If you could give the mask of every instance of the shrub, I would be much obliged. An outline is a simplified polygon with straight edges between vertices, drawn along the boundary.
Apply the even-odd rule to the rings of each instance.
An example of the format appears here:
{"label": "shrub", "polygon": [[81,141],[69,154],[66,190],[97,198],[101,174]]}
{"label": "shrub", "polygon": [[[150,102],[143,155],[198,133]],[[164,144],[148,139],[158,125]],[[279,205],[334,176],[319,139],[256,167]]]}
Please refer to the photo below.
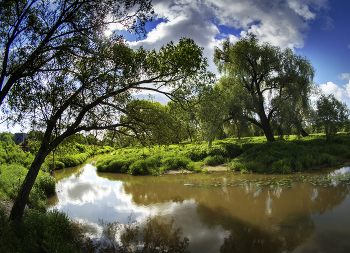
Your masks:
{"label": "shrub", "polygon": [[[20,187],[25,177],[28,172],[28,170],[22,166],[18,165],[10,165],[6,166],[1,166],[0,183],[0,192],[3,197],[9,199],[15,199],[18,193]],[[40,171],[31,191],[29,197],[29,203],[35,208],[41,210],[45,210],[46,206],[46,197],[54,194],[55,190],[55,179],[53,178],[47,173]]]}
{"label": "shrub", "polygon": [[159,167],[161,166],[163,157],[162,156],[157,154],[158,155],[154,155],[146,158],[145,160],[147,164],[149,167],[153,167],[154,168]]}
{"label": "shrub", "polygon": [[240,161],[234,161],[229,165],[230,169],[231,169],[235,171],[241,171],[241,170],[246,168],[244,163],[238,162]]}
{"label": "shrub", "polygon": [[203,160],[208,155],[206,151],[201,149],[191,149],[187,151],[183,154],[187,157],[193,161],[197,162],[198,161]]}
{"label": "shrub", "polygon": [[97,171],[102,172],[125,173],[129,170],[129,166],[137,160],[136,158],[123,158],[115,156],[107,155],[109,156],[104,156],[98,159],[96,163]]}
{"label": "shrub", "polygon": [[39,211],[31,209],[29,210],[25,210],[23,218],[23,222],[15,222],[7,223],[5,229],[0,231],[0,236],[2,239],[0,243],[0,252],[78,252],[71,241],[72,229],[72,224],[66,215],[57,211],[52,211],[45,213],[37,212]]}
{"label": "shrub", "polygon": [[130,165],[129,172],[134,175],[145,175],[150,174],[150,169],[153,169],[151,168],[150,168],[145,160],[138,160],[136,161]]}
{"label": "shrub", "polygon": [[290,160],[288,159],[284,159],[277,161],[271,164],[270,168],[272,173],[279,174],[289,174],[293,171],[291,171],[291,167]]}
{"label": "shrub", "polygon": [[242,150],[240,146],[236,144],[230,143],[226,143],[225,142],[224,147],[226,151],[227,156],[232,159],[233,158],[235,158],[242,154]]}
{"label": "shrub", "polygon": [[241,174],[250,174],[251,172],[250,171],[246,169],[242,169],[241,172]]}
{"label": "shrub", "polygon": [[89,153],[80,153],[82,154],[71,155],[67,155],[63,157],[58,158],[59,161],[64,163],[65,167],[73,167],[83,163],[84,162],[85,162],[90,155]]}
{"label": "shrub", "polygon": [[261,173],[265,173],[266,172],[265,169],[265,165],[260,162],[252,161],[250,161],[245,163],[245,168],[249,171]]}
{"label": "shrub", "polygon": [[198,162],[192,162],[188,163],[186,167],[189,171],[193,171],[198,172],[202,170],[203,164],[204,163]]}
{"label": "shrub", "polygon": [[210,149],[208,153],[208,156],[217,156],[228,157],[227,150],[226,152],[225,148],[219,146],[215,146],[211,148]]}
{"label": "shrub", "polygon": [[35,186],[39,189],[43,191],[46,196],[51,196],[56,193],[55,192],[56,189],[55,180],[49,173],[39,172],[39,174],[35,182]]}
{"label": "shrub", "polygon": [[212,166],[217,166],[215,165],[223,164],[225,162],[225,158],[221,155],[216,155],[214,156],[209,156],[204,159],[204,164]]}
{"label": "shrub", "polygon": [[185,169],[186,167],[191,161],[188,157],[182,156],[169,156],[171,157],[167,157],[162,160],[163,169],[166,170],[170,170]]}

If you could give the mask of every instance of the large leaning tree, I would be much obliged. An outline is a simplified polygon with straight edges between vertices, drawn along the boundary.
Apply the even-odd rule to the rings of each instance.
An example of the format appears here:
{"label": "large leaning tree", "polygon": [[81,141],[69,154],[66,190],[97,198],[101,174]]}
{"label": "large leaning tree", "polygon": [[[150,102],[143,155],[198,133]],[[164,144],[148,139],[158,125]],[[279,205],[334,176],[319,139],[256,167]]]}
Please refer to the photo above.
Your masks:
{"label": "large leaning tree", "polygon": [[95,50],[92,48],[86,48],[92,38],[106,29],[108,25],[114,23],[130,31],[142,35],[146,21],[152,18],[152,9],[151,0],[49,0],[0,0],[0,105],[2,105],[13,85],[28,77],[50,71],[61,70],[71,57],[82,52],[83,47],[87,50]]}
{"label": "large leaning tree", "polygon": [[131,107],[126,106],[136,99],[139,92],[158,92],[176,101],[190,99],[200,89],[202,84],[211,80],[213,75],[206,72],[207,63],[203,55],[203,49],[199,47],[190,39],[183,38],[176,44],[171,42],[157,50],[146,50],[142,47],[137,50],[130,49],[123,38],[115,37],[108,38],[95,38],[88,46],[95,49],[83,55],[77,54],[62,70],[44,72],[24,78],[15,84],[8,95],[8,104],[16,122],[24,120],[29,123],[33,129],[44,131],[44,138],[14,203],[10,216],[11,220],[21,220],[26,202],[36,177],[46,156],[68,136],[84,131],[99,130],[112,130],[127,134],[131,131],[138,132],[137,124],[143,120],[136,115],[125,120],[127,115],[134,115]]}
{"label": "large leaning tree", "polygon": [[223,91],[231,95],[230,100],[234,103],[227,103],[228,113],[226,120],[235,119],[239,121],[245,120],[261,128],[265,135],[268,141],[275,141],[272,129],[272,122],[276,123],[280,126],[294,126],[300,131],[305,134],[302,129],[303,125],[303,120],[307,115],[310,105],[308,95],[312,86],[314,70],[308,59],[294,54],[292,50],[288,48],[284,50],[266,43],[260,44],[255,35],[250,34],[246,37],[242,38],[234,44],[227,40],[225,40],[220,48],[215,48],[214,61],[217,66],[220,73],[225,74],[220,81],[220,85]]}

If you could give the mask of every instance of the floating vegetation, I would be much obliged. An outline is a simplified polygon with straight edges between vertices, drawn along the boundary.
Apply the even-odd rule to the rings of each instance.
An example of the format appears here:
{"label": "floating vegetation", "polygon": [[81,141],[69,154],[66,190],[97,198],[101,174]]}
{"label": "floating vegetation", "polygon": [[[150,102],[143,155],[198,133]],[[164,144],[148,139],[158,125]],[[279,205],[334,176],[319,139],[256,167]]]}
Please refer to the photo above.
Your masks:
{"label": "floating vegetation", "polygon": [[185,182],[184,186],[196,186],[204,188],[215,187],[219,188],[222,187],[245,187],[249,186],[252,190],[256,192],[261,190],[265,187],[272,189],[276,187],[292,188],[293,183],[308,183],[316,187],[334,187],[342,183],[350,185],[350,168],[342,168],[331,173],[322,175],[323,174],[308,175],[297,173],[297,174],[281,177],[283,176],[271,177],[267,176],[263,177],[262,176],[258,177],[250,176],[248,178],[240,177],[234,177],[227,174],[225,176],[213,178],[201,178],[200,180],[196,180],[196,182],[186,183]]}

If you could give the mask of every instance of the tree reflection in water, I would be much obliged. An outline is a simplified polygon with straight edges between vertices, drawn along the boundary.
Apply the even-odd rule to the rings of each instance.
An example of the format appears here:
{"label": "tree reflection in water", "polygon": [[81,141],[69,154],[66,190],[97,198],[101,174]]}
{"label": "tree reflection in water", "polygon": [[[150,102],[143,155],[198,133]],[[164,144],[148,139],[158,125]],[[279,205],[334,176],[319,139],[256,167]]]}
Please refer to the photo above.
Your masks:
{"label": "tree reflection in water", "polygon": [[[147,223],[142,230],[141,225],[135,222],[124,226],[116,222],[110,223],[100,220],[99,224],[103,229],[102,236],[99,241],[93,241],[89,238],[82,235],[89,229],[87,226],[81,226],[77,227],[73,237],[73,240],[77,246],[80,252],[94,252],[107,253],[111,252],[124,253],[161,253],[165,252],[172,253],[188,253],[189,240],[186,236],[182,239],[182,233],[181,228],[174,228],[173,224],[174,220],[168,217],[159,215],[147,219]],[[120,235],[119,240],[118,239],[118,234]]]}
{"label": "tree reflection in water", "polygon": [[[85,167],[84,177],[74,181],[79,174],[75,169],[70,177],[59,186],[62,207],[75,211],[75,206],[81,205],[83,215],[77,217],[98,228],[95,217],[100,217],[106,220],[117,220],[125,223],[125,213],[137,213],[141,218],[153,213],[168,214],[175,220],[157,216],[146,221],[123,226],[117,223],[101,223],[105,230],[101,240],[95,244],[87,240],[81,246],[83,252],[218,252],[306,252],[315,251],[334,252],[333,241],[342,246],[340,251],[350,248],[349,236],[348,227],[349,222],[347,209],[350,205],[350,185],[343,183],[325,188],[301,181],[298,175],[293,176],[295,180],[287,187],[273,185],[257,188],[255,183],[260,181],[261,175],[234,175],[230,173],[218,173],[211,175],[194,174],[185,176],[143,177],[133,177],[128,175],[97,173],[98,180],[94,177],[96,173],[93,167]],[[231,180],[247,180],[243,185],[229,186]],[[99,183],[87,190],[82,190],[81,184],[90,184],[95,181]],[[84,196],[77,197],[72,191],[72,189]],[[213,182],[220,182],[221,186],[213,187]],[[96,207],[85,216],[86,209]],[[101,233],[94,231],[95,238],[99,238]],[[66,178],[69,173],[61,173],[61,178]],[[272,180],[275,176],[265,176],[266,180]],[[332,226],[334,218],[338,221],[337,225]],[[119,205],[126,205],[125,209],[118,209]],[[116,215],[112,215],[113,210],[116,210]],[[187,187],[192,183],[194,187]]]}

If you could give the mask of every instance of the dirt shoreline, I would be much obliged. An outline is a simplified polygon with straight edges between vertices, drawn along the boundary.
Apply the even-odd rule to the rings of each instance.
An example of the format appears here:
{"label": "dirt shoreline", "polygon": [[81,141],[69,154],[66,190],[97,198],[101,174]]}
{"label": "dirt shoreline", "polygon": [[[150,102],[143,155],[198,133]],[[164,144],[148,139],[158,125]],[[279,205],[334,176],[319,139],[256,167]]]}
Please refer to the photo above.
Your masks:
{"label": "dirt shoreline", "polygon": [[[231,169],[229,169],[227,164],[220,164],[222,165],[213,166],[209,166],[207,165],[203,167],[203,169],[207,169],[209,173],[210,172],[224,172]],[[163,173],[163,175],[180,174],[186,174],[195,173],[195,172],[187,170],[168,170]]]}

